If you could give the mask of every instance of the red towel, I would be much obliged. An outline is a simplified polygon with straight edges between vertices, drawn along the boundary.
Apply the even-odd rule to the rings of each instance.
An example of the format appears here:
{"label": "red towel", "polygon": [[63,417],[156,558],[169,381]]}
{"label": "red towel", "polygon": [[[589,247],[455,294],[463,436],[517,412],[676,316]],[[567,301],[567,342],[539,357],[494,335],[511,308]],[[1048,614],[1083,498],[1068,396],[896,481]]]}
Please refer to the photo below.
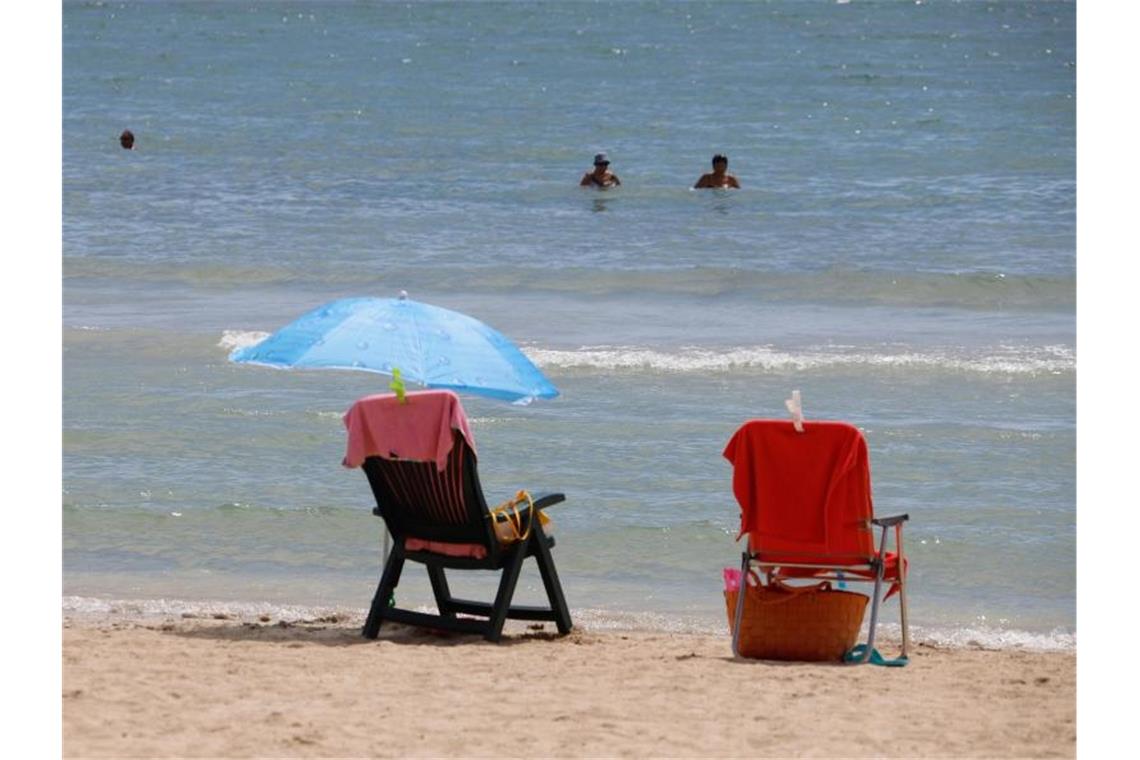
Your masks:
{"label": "red towel", "polygon": [[343,417],[348,433],[347,447],[343,462],[344,467],[359,467],[368,456],[435,462],[439,471],[445,470],[448,456],[453,444],[452,429],[459,430],[474,453],[475,445],[462,404],[454,392],[445,390],[408,391],[405,404],[400,404],[393,393],[371,395],[357,400]]}
{"label": "red towel", "polygon": [[873,516],[868,454],[865,441],[858,428],[843,422],[804,422],[804,433],[797,432],[789,420],[751,420],[737,430],[722,453],[733,465],[733,490],[741,510],[741,536],[748,533],[750,547],[765,558],[804,563],[820,562],[827,563],[858,561],[875,555],[870,520]]}

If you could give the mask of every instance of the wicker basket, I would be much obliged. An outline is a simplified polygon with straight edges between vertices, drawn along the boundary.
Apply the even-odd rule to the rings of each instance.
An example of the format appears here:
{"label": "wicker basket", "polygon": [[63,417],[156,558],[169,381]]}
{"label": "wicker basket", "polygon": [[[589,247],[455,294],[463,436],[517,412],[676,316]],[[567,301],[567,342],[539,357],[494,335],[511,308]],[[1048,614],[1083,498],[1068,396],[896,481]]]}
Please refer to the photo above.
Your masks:
{"label": "wicker basket", "polygon": [[[808,587],[793,587],[780,584],[747,586],[739,642],[740,656],[760,659],[814,661],[840,660],[855,645],[869,598],[859,593],[833,590],[827,582]],[[725,591],[730,632],[733,626],[738,591]]]}

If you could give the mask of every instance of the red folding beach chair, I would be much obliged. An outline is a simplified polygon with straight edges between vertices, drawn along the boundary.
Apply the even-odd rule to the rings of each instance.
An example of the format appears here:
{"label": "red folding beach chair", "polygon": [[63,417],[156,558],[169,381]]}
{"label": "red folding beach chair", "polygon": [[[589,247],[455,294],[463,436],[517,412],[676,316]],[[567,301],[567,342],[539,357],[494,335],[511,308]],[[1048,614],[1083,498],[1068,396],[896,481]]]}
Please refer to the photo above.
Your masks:
{"label": "red folding beach chair", "polygon": [[[849,423],[776,420],[750,420],[737,430],[722,453],[733,465],[733,490],[741,510],[741,536],[748,534],[748,547],[742,558],[742,585],[754,565],[770,584],[794,578],[874,583],[867,645],[854,648],[845,659],[850,662],[905,663],[909,646],[906,593],[906,561],[903,553],[902,528],[909,515],[874,518],[867,446],[861,432]],[[902,635],[902,654],[898,660],[884,661],[874,649],[880,602],[898,592]],[[734,617],[733,650],[738,655],[745,593],[739,593]],[[887,533],[894,527],[895,552],[886,553]],[[878,549],[874,544],[873,525],[882,528]],[[881,595],[885,583],[891,584],[885,596]]]}

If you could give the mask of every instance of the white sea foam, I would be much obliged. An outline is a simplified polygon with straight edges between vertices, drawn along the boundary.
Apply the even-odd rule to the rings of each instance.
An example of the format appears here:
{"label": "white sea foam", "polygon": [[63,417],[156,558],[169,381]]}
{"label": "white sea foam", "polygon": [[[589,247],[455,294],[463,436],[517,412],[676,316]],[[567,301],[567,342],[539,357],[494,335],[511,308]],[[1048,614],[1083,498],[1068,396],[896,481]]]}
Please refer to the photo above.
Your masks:
{"label": "white sea foam", "polygon": [[245,417],[265,417],[280,416],[286,413],[280,410],[260,409],[244,409],[232,407],[225,407],[221,410],[223,414]]}
{"label": "white sea foam", "polygon": [[815,347],[803,351],[791,352],[764,346],[742,347],[714,350],[696,347],[685,347],[670,351],[634,346],[584,346],[575,350],[532,348],[523,349],[529,358],[541,367],[549,369],[586,369],[671,372],[676,373],[714,373],[745,369],[775,372],[825,368],[868,366],[881,368],[924,369],[989,374],[1039,375],[1072,372],[1075,368],[1075,357],[1072,350],[1063,346],[1048,346],[1027,348],[999,347],[971,355],[945,350],[911,351],[868,351]]}
{"label": "white sea foam", "polygon": [[367,610],[336,607],[285,605],[266,602],[200,601],[173,599],[110,599],[76,596],[64,596],[62,605],[63,615],[78,618],[118,618],[123,620],[180,617],[194,618],[227,617],[238,619],[249,619],[268,616],[277,621],[296,622],[335,615],[341,620],[363,620]]}
{"label": "white sea foam", "polygon": [[258,344],[267,338],[271,334],[267,332],[255,331],[224,330],[222,335],[217,345],[229,351],[239,348],[244,348]]}
{"label": "white sea foam", "polygon": [[912,636],[916,641],[952,648],[1019,649],[1034,651],[1071,651],[1076,649],[1076,634],[1059,629],[1044,633],[1031,632],[1000,628],[970,628],[947,629],[912,627]]}
{"label": "white sea foam", "polygon": [[[810,346],[798,351],[789,351],[761,345],[713,349],[691,346],[668,350],[641,346],[598,345],[567,349],[554,349],[530,346],[522,350],[538,367],[553,370],[647,371],[673,373],[723,373],[741,370],[780,372],[865,366],[878,368],[917,369],[986,374],[1033,375],[1073,373],[1076,367],[1075,353],[1071,347],[1060,345],[1030,346],[998,346],[967,352],[961,349],[891,350],[862,349],[849,346]],[[225,330],[217,345],[228,351],[255,345],[268,337],[269,333],[257,331]]]}
{"label": "white sea foam", "polygon": [[[351,624],[362,624],[367,612],[364,608],[348,607],[289,605],[266,602],[200,601],[173,599],[107,599],[66,595],[61,602],[64,616],[79,619],[147,620],[177,618],[227,618],[249,620],[265,618],[292,623],[331,618]],[[948,648],[1016,649],[1030,651],[1073,651],[1076,647],[1076,634],[1058,629],[1046,633],[997,628],[966,627],[952,628],[911,625],[912,642]],[[724,619],[654,613],[580,608],[573,611],[576,626],[589,631],[645,631],[703,635],[728,635]],[[890,645],[901,637],[898,624],[883,623],[878,635]],[[867,627],[864,623],[859,640],[866,640]],[[432,612],[428,607],[418,607],[420,612]]]}

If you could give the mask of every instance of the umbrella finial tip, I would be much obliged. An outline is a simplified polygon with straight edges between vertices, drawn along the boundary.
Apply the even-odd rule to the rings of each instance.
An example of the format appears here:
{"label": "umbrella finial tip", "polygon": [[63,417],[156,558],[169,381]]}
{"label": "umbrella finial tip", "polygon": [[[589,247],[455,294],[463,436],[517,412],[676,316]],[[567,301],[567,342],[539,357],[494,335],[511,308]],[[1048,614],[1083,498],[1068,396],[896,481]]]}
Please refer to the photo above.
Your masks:
{"label": "umbrella finial tip", "polygon": [[408,294],[406,290],[400,290],[399,295],[399,300],[407,300],[408,296]]}

